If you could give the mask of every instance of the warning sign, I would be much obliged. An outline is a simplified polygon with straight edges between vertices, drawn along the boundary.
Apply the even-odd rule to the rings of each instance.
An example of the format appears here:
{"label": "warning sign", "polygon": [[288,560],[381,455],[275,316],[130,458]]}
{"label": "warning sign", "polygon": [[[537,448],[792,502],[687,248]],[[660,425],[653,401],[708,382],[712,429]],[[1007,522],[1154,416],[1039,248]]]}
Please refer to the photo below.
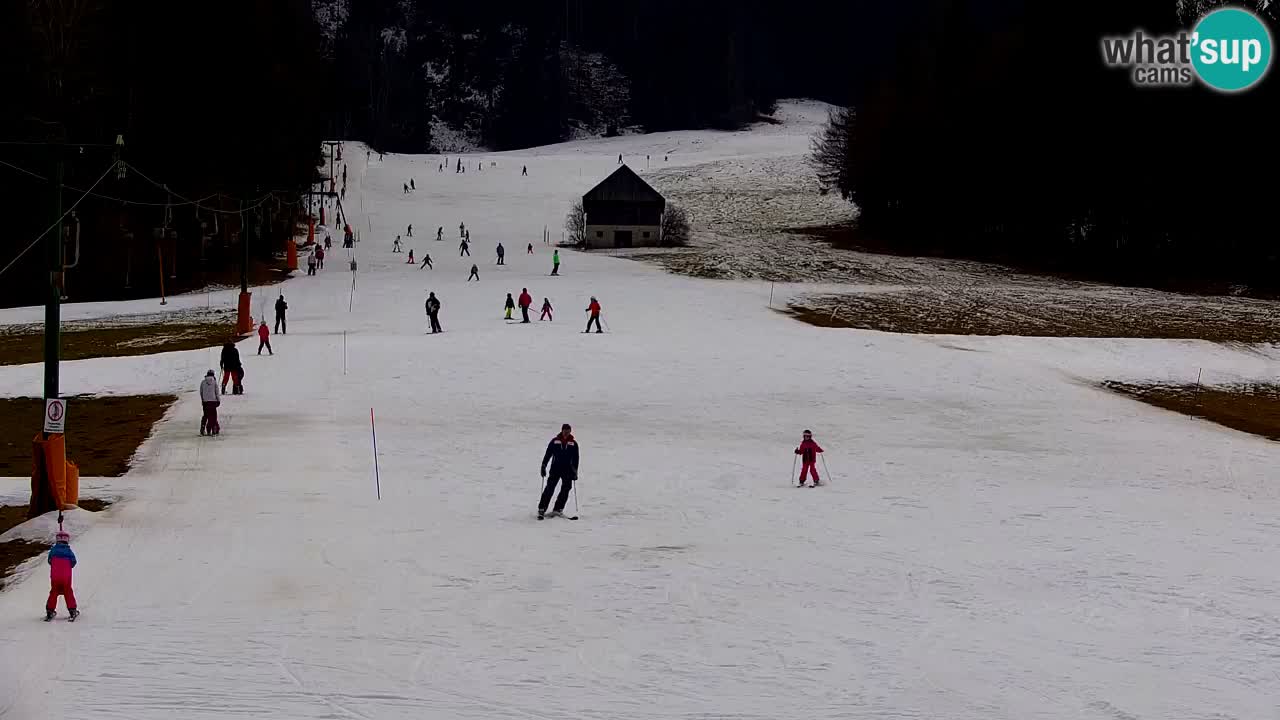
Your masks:
{"label": "warning sign", "polygon": [[63,434],[65,430],[66,400],[62,399],[47,399],[44,420],[44,432],[49,433]]}

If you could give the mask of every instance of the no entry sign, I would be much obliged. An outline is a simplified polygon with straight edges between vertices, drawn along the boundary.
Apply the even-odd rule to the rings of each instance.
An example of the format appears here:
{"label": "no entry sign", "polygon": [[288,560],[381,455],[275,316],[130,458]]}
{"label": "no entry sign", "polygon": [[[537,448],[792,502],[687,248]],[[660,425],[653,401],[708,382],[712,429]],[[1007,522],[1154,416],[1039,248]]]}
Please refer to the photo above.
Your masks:
{"label": "no entry sign", "polygon": [[54,398],[56,399],[47,399],[44,417],[44,432],[48,433],[63,434],[65,430],[66,399]]}

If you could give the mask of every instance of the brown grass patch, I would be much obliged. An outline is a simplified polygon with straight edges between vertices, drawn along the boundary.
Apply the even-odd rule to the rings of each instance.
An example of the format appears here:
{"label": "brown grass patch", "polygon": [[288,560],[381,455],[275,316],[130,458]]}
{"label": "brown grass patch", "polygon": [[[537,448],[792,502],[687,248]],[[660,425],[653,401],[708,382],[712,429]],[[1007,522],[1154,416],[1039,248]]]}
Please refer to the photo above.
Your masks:
{"label": "brown grass patch", "polygon": [[[2,589],[11,571],[20,564],[47,551],[49,546],[44,543],[21,540],[12,540],[0,543],[0,587]],[[28,505],[0,506],[0,533],[5,532],[27,520]],[[92,512],[100,512],[112,503],[99,499],[84,499],[79,502],[79,508]]]}
{"label": "brown grass patch", "polygon": [[1210,387],[1191,385],[1146,385],[1112,382],[1106,382],[1103,386],[1113,391],[1164,409],[1211,421],[1233,429],[1280,441],[1280,385],[1262,384],[1248,384]]}
{"label": "brown grass patch", "polygon": [[[237,341],[241,338],[234,333],[235,313],[226,313],[227,317],[219,322],[192,322],[136,324],[107,327],[67,327],[60,334],[60,356],[63,361],[112,356],[132,356],[215,347],[229,341]],[[43,362],[43,327],[24,325],[0,330],[0,365],[10,365]]]}
{"label": "brown grass patch", "polygon": [[0,590],[4,587],[10,574],[17,566],[26,561],[41,554],[50,548],[47,544],[22,540],[12,540],[5,542],[0,542]]}
{"label": "brown grass patch", "polygon": [[1280,341],[1280,325],[1276,321],[1277,308],[1255,302],[1216,301],[1206,298],[1152,294],[1123,296],[1128,291],[1075,292],[1016,286],[944,289],[915,287],[902,291],[816,296],[792,303],[785,311],[798,319],[817,326],[865,329],[901,333],[995,336],[1196,339],[1217,342],[1270,343]]}
{"label": "brown grass patch", "polygon": [[[136,395],[132,396],[82,396],[69,398],[66,443],[68,458],[77,463],[82,477],[111,477],[123,475],[129,468],[130,461],[137,448],[149,435],[153,426],[178,398],[172,395]],[[0,398],[0,476],[30,477],[32,461],[31,439],[41,430],[44,404],[41,398]]]}

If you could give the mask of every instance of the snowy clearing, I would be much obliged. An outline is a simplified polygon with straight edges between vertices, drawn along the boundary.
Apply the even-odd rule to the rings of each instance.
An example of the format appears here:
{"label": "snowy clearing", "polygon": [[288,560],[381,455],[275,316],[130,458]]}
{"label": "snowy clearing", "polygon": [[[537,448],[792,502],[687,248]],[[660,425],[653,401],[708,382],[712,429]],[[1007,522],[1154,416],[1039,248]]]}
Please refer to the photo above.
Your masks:
{"label": "snowy clearing", "polygon": [[[1271,354],[1195,341],[929,336],[815,328],[768,309],[768,284],[692,278],[606,255],[562,251],[562,277],[552,278],[542,227],[557,231],[570,202],[626,158],[688,168],[731,159],[730,168],[784,166],[808,148],[795,122],[741,133],[687,132],[588,141],[495,155],[482,172],[436,173],[439,158],[391,156],[366,168],[363,151],[347,145],[363,240],[352,310],[344,252],[316,277],[299,277],[254,297],[255,307],[282,291],[290,301],[289,334],[272,337],[276,355],[259,357],[243,342],[247,395],[223,399],[221,436],[199,438],[197,385],[218,349],[65,363],[64,393],[180,392],[181,399],[140,450],[133,470],[111,486],[125,498],[72,539],[82,620],[40,623],[48,579],[38,568],[0,594],[0,718],[165,718],[662,718],[1239,719],[1277,717],[1280,639],[1280,493],[1274,481],[1280,445],[1135,402],[1096,387],[1101,380],[1230,382],[1272,378],[1280,368]],[[571,422],[582,447],[579,522],[534,521],[543,449],[562,422]],[[823,489],[794,489],[791,454],[804,428],[813,428],[835,478]],[[556,306],[555,322],[503,323],[502,300],[523,287]],[[38,393],[40,366],[0,367],[0,395]],[[68,318],[157,312],[155,301],[70,306]],[[417,269],[389,249],[410,222],[417,236],[406,246],[433,255],[435,270]],[[234,291],[174,298],[166,309],[234,307]],[[588,296],[599,296],[610,333],[581,335]],[[444,335],[424,335],[426,291],[441,297]],[[369,409],[376,409],[382,501],[376,500]],[[458,222],[471,229],[473,258],[458,258]],[[0,311],[0,322],[30,322],[39,308]],[[507,266],[493,266],[496,242],[506,244]],[[482,280],[465,282],[472,261]]]}

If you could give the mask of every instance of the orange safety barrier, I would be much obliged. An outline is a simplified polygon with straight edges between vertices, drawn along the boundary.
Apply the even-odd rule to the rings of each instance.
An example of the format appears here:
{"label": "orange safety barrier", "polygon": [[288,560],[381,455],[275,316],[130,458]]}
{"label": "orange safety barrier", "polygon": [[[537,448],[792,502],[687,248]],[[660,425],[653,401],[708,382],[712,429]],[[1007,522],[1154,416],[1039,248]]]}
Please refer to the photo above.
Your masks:
{"label": "orange safety barrier", "polygon": [[63,510],[78,507],[79,479],[79,472],[77,464],[68,460],[66,463],[66,474]]}

